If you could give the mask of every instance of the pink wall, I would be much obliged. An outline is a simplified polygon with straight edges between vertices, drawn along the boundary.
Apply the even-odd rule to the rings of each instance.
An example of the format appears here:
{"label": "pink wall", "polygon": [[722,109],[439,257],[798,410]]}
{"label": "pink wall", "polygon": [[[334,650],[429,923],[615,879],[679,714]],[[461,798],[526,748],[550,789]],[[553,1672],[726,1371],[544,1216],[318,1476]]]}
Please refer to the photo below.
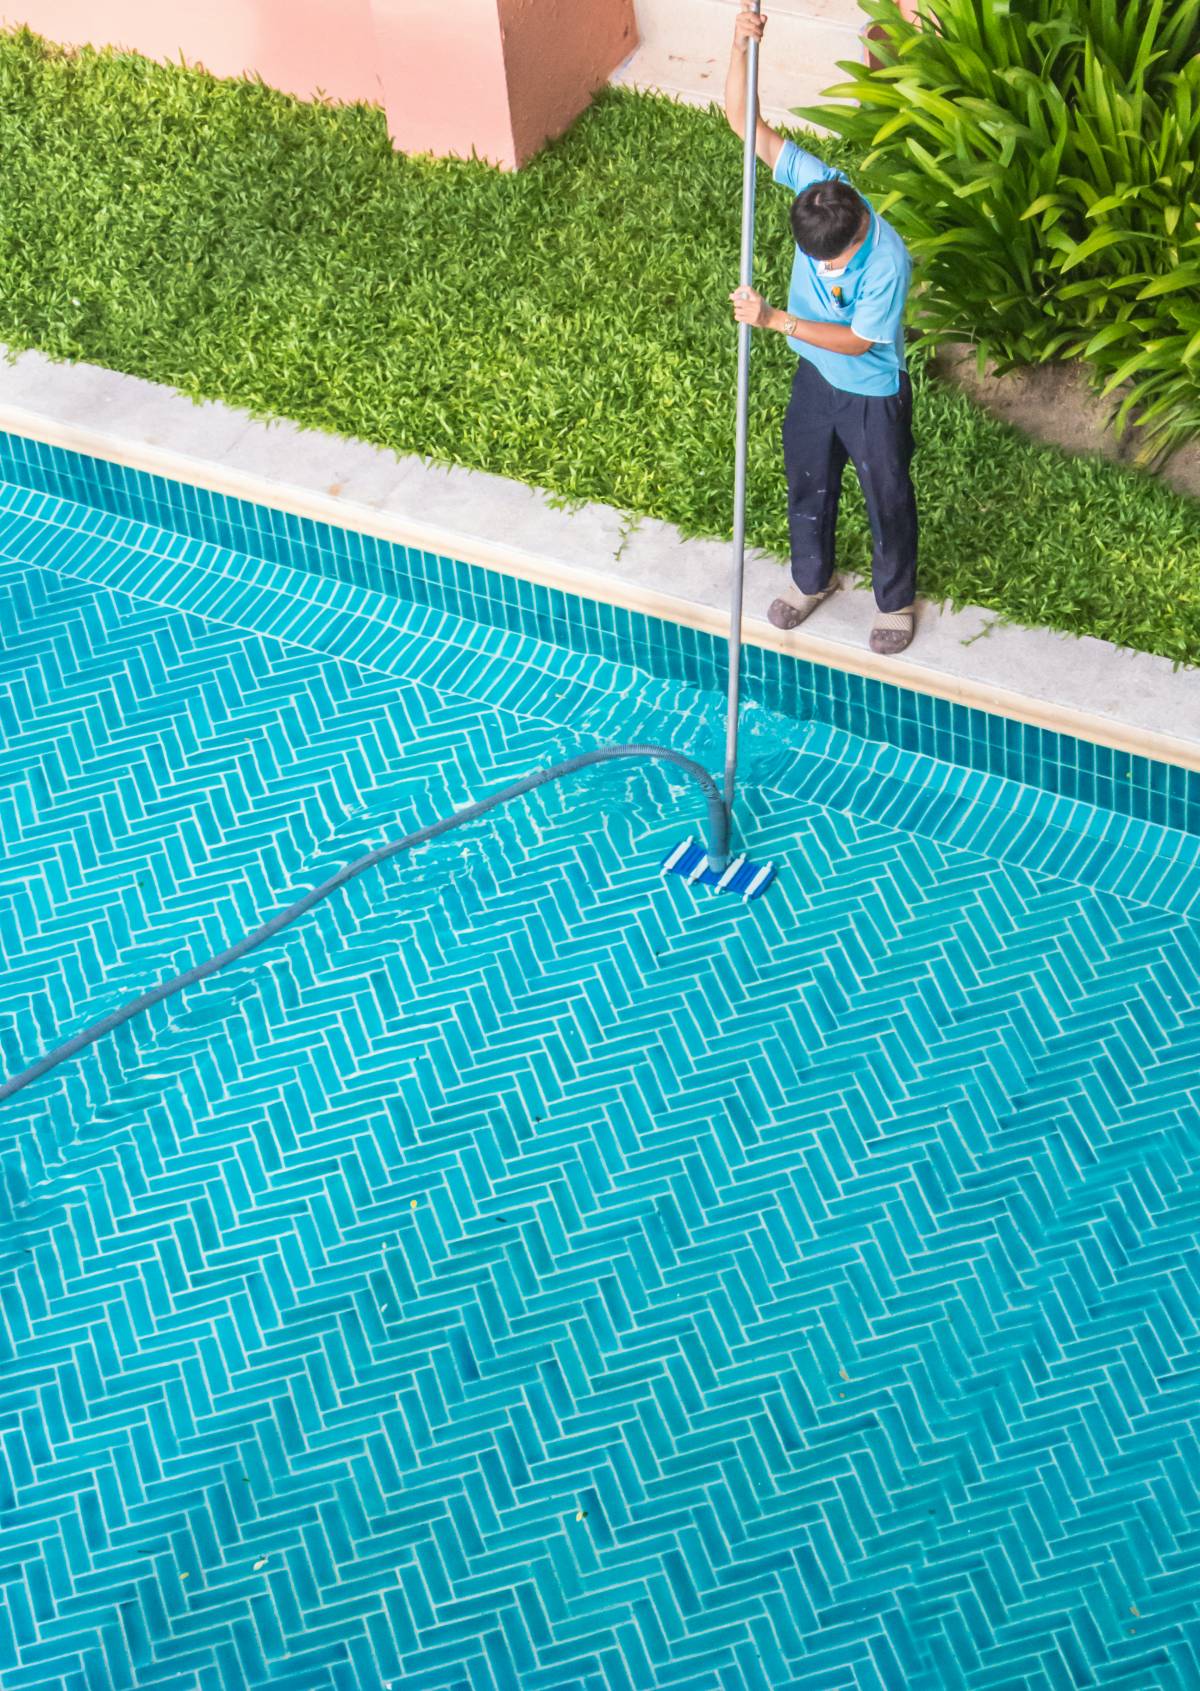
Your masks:
{"label": "pink wall", "polygon": [[268,84],[308,99],[319,91],[333,99],[382,104],[396,145],[407,152],[468,157],[472,152],[507,169],[519,168],[548,140],[562,133],[636,44],[633,0],[0,0],[6,24],[23,23],[57,43],[120,46],[159,60],[185,58],[224,78],[257,72]]}
{"label": "pink wall", "polygon": [[517,157],[522,162],[566,130],[608,78],[637,45],[633,0],[502,0],[501,17]]}
{"label": "pink wall", "polygon": [[72,45],[119,46],[162,61],[183,57],[224,78],[258,71],[269,85],[308,99],[320,89],[335,100],[383,103],[382,83],[376,61],[371,0],[186,0],[0,0],[7,23],[24,23],[51,40]]}
{"label": "pink wall", "polygon": [[386,103],[390,133],[397,147],[404,152],[468,157],[473,145],[481,156],[510,167],[521,161],[516,158],[497,0],[373,0],[387,84]]}

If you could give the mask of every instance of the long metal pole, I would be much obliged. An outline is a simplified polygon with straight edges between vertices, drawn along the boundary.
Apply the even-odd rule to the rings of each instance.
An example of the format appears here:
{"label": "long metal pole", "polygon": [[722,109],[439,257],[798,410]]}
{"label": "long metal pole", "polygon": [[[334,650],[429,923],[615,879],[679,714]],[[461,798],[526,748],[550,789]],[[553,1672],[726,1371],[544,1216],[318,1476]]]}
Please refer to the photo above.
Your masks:
{"label": "long metal pole", "polygon": [[[739,322],[732,570],[729,644],[729,661],[724,801],[730,828],[736,787],[739,725],[748,438],[751,325]],[[739,286],[753,286],[759,42],[751,36],[746,47],[746,94],[744,138],[741,260]],[[758,14],[761,0],[748,0],[749,9]]]}

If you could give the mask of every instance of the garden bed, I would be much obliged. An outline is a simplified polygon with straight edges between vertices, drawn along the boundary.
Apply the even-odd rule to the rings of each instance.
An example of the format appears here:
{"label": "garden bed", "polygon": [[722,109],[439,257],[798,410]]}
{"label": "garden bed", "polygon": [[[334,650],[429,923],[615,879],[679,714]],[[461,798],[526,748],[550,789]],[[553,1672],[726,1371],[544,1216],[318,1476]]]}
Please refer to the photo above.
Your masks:
{"label": "garden bed", "polygon": [[[65,54],[22,32],[0,36],[0,148],[7,190],[0,207],[0,341],[147,377],[185,392],[541,486],[565,502],[596,500],[675,524],[686,537],[730,535],[736,347],[728,301],[739,252],[741,145],[719,115],[625,89],[607,89],[568,134],[516,176],[477,163],[408,158],[393,152],[380,111],[305,104],[263,87],[116,54]],[[986,607],[1012,620],[1105,639],[1181,661],[1200,661],[1200,510],[1159,483],[1097,457],[1071,457],[1021,437],[915,359],[918,449],[914,470],[922,515],[922,590],[930,597]],[[779,432],[794,360],[781,336],[757,337],[749,484],[749,544],[784,558],[788,544]],[[792,255],[787,194],[760,175],[757,282],[774,303],[785,300]],[[839,541],[843,568],[865,571],[872,546],[859,491],[849,477]],[[851,167],[846,146],[796,132],[815,151]]]}
{"label": "garden bed", "polygon": [[1084,366],[1078,361],[1023,367],[998,377],[993,360],[986,361],[982,374],[978,369],[975,349],[964,343],[947,343],[933,356],[933,369],[940,378],[960,390],[992,416],[1036,440],[1072,454],[1097,455],[1115,463],[1156,475],[1167,487],[1194,500],[1200,500],[1200,441],[1180,448],[1160,463],[1142,464],[1139,455],[1139,436],[1133,427],[1119,437],[1111,427],[1112,417],[1124,396],[1123,391],[1104,401],[1095,394]]}

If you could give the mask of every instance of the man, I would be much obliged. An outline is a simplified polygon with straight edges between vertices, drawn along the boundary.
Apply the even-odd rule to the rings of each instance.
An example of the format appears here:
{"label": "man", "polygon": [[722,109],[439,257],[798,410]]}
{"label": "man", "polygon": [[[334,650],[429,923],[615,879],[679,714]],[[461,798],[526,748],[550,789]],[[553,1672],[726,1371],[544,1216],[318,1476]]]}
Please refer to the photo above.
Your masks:
{"label": "man", "polygon": [[[910,471],[913,452],[911,382],[906,370],[903,319],[912,266],[903,241],[859,196],[842,173],[827,166],[767,125],[756,111],[756,151],[779,183],[792,189],[791,227],[796,246],[787,312],[771,307],[755,290],[738,288],[730,296],[737,321],[785,333],[799,360],[782,431],[788,491],[792,586],[768,608],[770,623],[783,630],[796,628],[838,585],[834,575],[835,528],[844,466],[853,461],[863,489],[874,540],[872,578],[877,610],[869,641],[872,652],[893,656],[908,647],[913,635],[917,548],[917,509]],[[747,39],[762,39],[767,17],[744,10],[737,17],[725,96],[726,116],[739,137],[745,133]]]}

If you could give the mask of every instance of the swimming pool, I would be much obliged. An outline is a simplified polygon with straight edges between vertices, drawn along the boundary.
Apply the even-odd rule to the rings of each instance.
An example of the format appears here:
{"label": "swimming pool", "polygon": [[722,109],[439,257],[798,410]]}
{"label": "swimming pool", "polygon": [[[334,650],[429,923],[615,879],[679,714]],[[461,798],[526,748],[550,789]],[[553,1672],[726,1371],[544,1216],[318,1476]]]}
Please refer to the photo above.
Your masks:
{"label": "swimming pool", "polygon": [[[1200,989],[1200,782],[1197,777],[754,651],[749,655],[743,826],[781,881],[751,908],[658,879],[660,855],[697,821],[693,791],[658,767],[609,768],[531,799],[363,879],[247,962],[96,1047],[6,1107],[0,1670],[5,1690],[520,1687],[524,1691],[1182,1687],[1200,1683],[1196,1532]],[[3,620],[5,1067],[11,1074],[51,1041],[237,935],[355,853],[586,745],[638,735],[721,762],[721,647],[703,636],[8,437],[0,453]]]}

